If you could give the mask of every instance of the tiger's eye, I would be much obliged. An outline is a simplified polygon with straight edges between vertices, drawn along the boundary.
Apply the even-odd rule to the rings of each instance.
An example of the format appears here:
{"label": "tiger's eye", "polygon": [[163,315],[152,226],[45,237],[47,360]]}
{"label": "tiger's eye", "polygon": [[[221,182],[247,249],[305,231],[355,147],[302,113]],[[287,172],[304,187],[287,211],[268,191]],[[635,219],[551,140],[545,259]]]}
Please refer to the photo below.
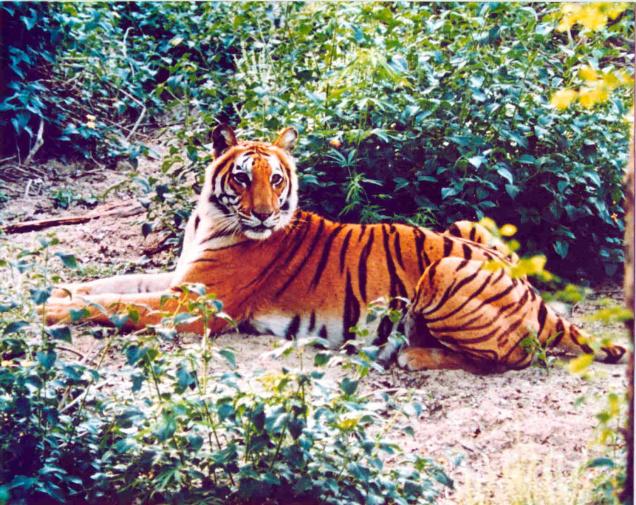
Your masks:
{"label": "tiger's eye", "polygon": [[273,185],[277,185],[281,183],[283,181],[283,177],[282,176],[278,174],[274,174],[271,178],[271,182]]}
{"label": "tiger's eye", "polygon": [[250,181],[249,177],[244,173],[240,172],[236,173],[235,172],[232,176],[235,181],[245,186],[249,185]]}

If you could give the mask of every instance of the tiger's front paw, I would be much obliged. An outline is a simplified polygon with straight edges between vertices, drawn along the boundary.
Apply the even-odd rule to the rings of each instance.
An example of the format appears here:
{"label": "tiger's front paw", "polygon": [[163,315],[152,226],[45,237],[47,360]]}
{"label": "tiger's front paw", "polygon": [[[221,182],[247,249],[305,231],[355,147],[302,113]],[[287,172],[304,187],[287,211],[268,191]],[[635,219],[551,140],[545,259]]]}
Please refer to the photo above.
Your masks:
{"label": "tiger's front paw", "polygon": [[402,350],[399,354],[397,358],[397,362],[400,367],[409,371],[413,371],[420,370],[427,367],[420,358],[419,353],[415,348],[408,348]]}
{"label": "tiger's front paw", "polygon": [[39,308],[40,315],[44,316],[47,325],[62,324],[67,324],[72,322],[72,311],[79,311],[86,306],[83,301],[79,300],[70,301],[69,299],[57,298],[50,298],[48,302]]}

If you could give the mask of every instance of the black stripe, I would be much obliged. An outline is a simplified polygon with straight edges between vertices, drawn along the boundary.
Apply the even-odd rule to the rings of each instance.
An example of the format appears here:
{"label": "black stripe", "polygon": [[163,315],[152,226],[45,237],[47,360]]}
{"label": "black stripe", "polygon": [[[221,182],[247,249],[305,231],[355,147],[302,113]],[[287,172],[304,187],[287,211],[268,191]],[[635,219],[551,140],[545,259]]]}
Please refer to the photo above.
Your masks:
{"label": "black stripe", "polygon": [[218,259],[210,258],[199,258],[190,262],[189,264],[202,263],[214,263],[218,262]]}
{"label": "black stripe", "polygon": [[548,312],[545,304],[543,300],[540,302],[540,306],[538,314],[538,318],[539,328],[537,334],[537,338],[541,338],[540,337],[544,329],[545,324]]}
{"label": "black stripe", "polygon": [[406,296],[407,294],[405,285],[397,273],[390,249],[389,242],[389,236],[384,228],[382,229],[383,235],[383,242],[385,254],[390,281],[390,297],[392,298],[396,296]]}
{"label": "black stripe", "polygon": [[498,276],[493,280],[493,286],[497,284],[502,278],[504,278],[505,273],[505,269],[501,268],[500,267]]}
{"label": "black stripe", "polygon": [[512,284],[510,286],[503,291],[487,299],[483,302],[482,301],[482,306],[491,304],[492,303],[504,297],[510,293],[515,287],[515,286],[516,285]]}
{"label": "black stripe", "polygon": [[322,275],[325,269],[332,246],[335,239],[344,226],[339,224],[329,235],[326,240],[323,246],[323,251],[318,263],[316,269],[315,273],[310,285],[310,289],[315,289],[318,285],[320,281]]}
{"label": "black stripe", "polygon": [[310,332],[314,330],[316,322],[316,315],[315,311],[312,311],[310,317],[308,329],[308,332]]}
{"label": "black stripe", "polygon": [[373,341],[373,345],[382,345],[386,343],[393,329],[393,323],[389,317],[385,315],[382,319],[379,325],[377,338]]}
{"label": "black stripe", "polygon": [[358,267],[358,279],[360,292],[363,302],[367,301],[366,285],[367,283],[367,262],[374,240],[374,229],[371,229],[370,236],[368,241],[362,251],[360,257]]}
{"label": "black stripe", "polygon": [[[278,289],[274,296],[280,297],[293,282],[308,262],[311,256],[316,249],[318,241],[322,238],[325,221],[324,219],[320,219],[319,226],[309,247],[309,250],[307,254],[299,263],[291,274],[287,276],[286,280],[282,287]],[[284,263],[289,265],[290,260]]]}
{"label": "black stripe", "polygon": [[507,337],[514,334],[514,333],[521,325],[526,319],[527,313],[527,309],[521,316],[518,320],[511,324],[510,326],[503,330],[497,338],[497,343],[502,346],[507,341]]}
{"label": "black stripe", "polygon": [[295,315],[289,324],[287,329],[285,333],[285,338],[289,340],[296,336],[299,330],[300,326],[300,317],[299,315]]}
{"label": "black stripe", "polygon": [[326,326],[327,325],[322,325],[322,326],[319,332],[319,337],[327,340],[328,338],[328,332]]}
{"label": "black stripe", "polygon": [[208,201],[220,212],[225,216],[227,216],[231,215],[230,212],[229,208],[219,201],[215,194],[211,194]]}
{"label": "black stripe", "polygon": [[[361,242],[365,234],[367,227],[367,225],[365,224],[361,224],[363,225],[360,225],[361,232],[358,238],[358,242]],[[372,230],[373,232],[373,229]]]}
{"label": "black stripe", "polygon": [[208,251],[212,252],[216,252],[236,247],[240,246],[244,246],[249,241],[241,241],[236,243],[221,247],[213,248],[207,248],[202,251],[203,252],[208,252]]}
{"label": "black stripe", "polygon": [[469,233],[469,238],[471,241],[475,241],[476,233],[476,226],[473,224]]}
{"label": "black stripe", "polygon": [[353,291],[351,283],[351,276],[349,271],[346,272],[345,295],[343,317],[343,334],[346,341],[355,338],[355,334],[350,329],[357,324],[360,314],[360,304]]}
{"label": "black stripe", "polygon": [[211,234],[204,238],[199,242],[199,246],[210,240],[221,237],[230,235],[230,232],[222,230],[218,230],[211,233]]}
{"label": "black stripe", "polygon": [[[518,305],[515,301],[499,308],[498,312],[485,323],[471,327],[470,325],[482,317],[482,313],[478,314],[469,320],[466,321],[458,326],[453,326],[431,327],[431,329],[437,332],[453,332],[462,331],[466,332],[484,329],[493,324],[510,308]],[[523,307],[517,307],[516,310],[507,315],[506,317],[511,316]]]}
{"label": "black stripe", "polygon": [[[450,317],[455,314],[461,310],[471,301],[480,295],[484,290],[490,282],[493,275],[491,272],[477,290],[471,294],[471,296],[466,298],[462,304],[447,314],[436,318],[427,318],[424,320],[428,323],[434,322],[441,321]],[[465,317],[474,313],[478,309],[476,309],[464,315]]]}
{"label": "black stripe", "polygon": [[414,237],[416,254],[418,263],[419,273],[422,274],[429,262],[424,263],[424,258],[425,254],[424,249],[425,240],[425,236],[418,228],[413,228],[413,233]]}
{"label": "black stripe", "polygon": [[443,257],[447,257],[450,256],[452,249],[453,245],[453,241],[447,237],[443,236]]}
{"label": "black stripe", "polygon": [[211,188],[213,192],[216,185],[216,180],[219,175],[224,170],[226,169],[229,164],[233,163],[233,157],[232,159],[231,157],[226,160],[222,166],[218,166],[214,173],[212,177],[211,184]]}
{"label": "black stripe", "polygon": [[[550,346],[554,346],[554,347],[558,346],[563,338],[565,333],[565,329],[563,321],[561,317],[558,317],[557,323],[556,326],[556,332],[554,340],[551,342]],[[573,339],[576,344],[578,344],[575,339]]]}
{"label": "black stripe", "polygon": [[461,231],[455,222],[448,228],[448,231],[451,235],[459,237],[462,237],[462,235]]}
{"label": "black stripe", "polygon": [[395,236],[394,242],[394,246],[396,258],[399,265],[402,269],[404,269],[404,265],[401,250],[400,238],[400,234],[398,232]]}
{"label": "black stripe", "polygon": [[197,228],[198,229],[200,222],[200,218],[198,214],[195,216],[194,225],[194,231],[196,232]]}
{"label": "black stripe", "polygon": [[506,361],[510,356],[522,342],[526,339],[529,334],[527,333],[526,333],[520,337],[512,346],[509,350],[501,359],[501,361]]}
{"label": "black stripe", "polygon": [[[230,171],[227,172],[221,175],[220,186],[221,184],[222,191],[224,191],[227,185],[228,180],[230,176]],[[223,194],[219,196],[223,196]]]}
{"label": "black stripe", "polygon": [[457,267],[455,271],[456,273],[465,268],[469,263],[469,261],[467,260],[462,260]]}
{"label": "black stripe", "polygon": [[[457,283],[458,279],[456,278],[445,291],[440,300],[436,306],[423,312],[425,314],[432,314],[441,308],[442,308],[446,301],[461,289],[465,285],[469,283],[473,280],[480,274],[480,270],[476,270],[474,273],[462,279]],[[473,299],[475,296],[474,292],[468,299]],[[430,319],[426,318],[427,322],[433,321],[436,319]]]}
{"label": "black stripe", "polygon": [[472,257],[472,251],[471,247],[468,246],[468,244],[462,244],[462,248],[465,259],[470,260]]}
{"label": "black stripe", "polygon": [[352,227],[347,233],[344,239],[341,251],[340,252],[340,273],[342,274],[344,270],[344,269],[346,254],[353,231]]}

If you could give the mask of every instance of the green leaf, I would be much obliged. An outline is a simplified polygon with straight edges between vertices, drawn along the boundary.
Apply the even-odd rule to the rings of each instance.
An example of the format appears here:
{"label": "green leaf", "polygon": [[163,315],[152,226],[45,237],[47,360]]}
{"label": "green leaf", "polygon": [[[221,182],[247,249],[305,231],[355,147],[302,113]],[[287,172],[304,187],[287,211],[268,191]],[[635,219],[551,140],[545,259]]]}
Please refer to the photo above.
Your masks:
{"label": "green leaf", "polygon": [[323,366],[328,363],[332,356],[332,355],[333,354],[329,353],[320,352],[315,355],[314,360],[314,366],[318,367]]}
{"label": "green leaf", "polygon": [[75,269],[79,266],[78,265],[76,258],[73,254],[69,254],[60,252],[56,252],[55,255],[61,259],[63,263],[67,268]]}
{"label": "green leaf", "polygon": [[236,361],[235,354],[230,350],[226,348],[225,348],[218,350],[218,354],[222,356],[228,363],[232,369],[236,369],[237,366]]}
{"label": "green leaf", "polygon": [[345,377],[340,381],[339,386],[342,391],[347,395],[349,396],[353,394],[356,390],[358,385],[358,381],[356,380],[352,380],[347,377]]}
{"label": "green leaf", "polygon": [[157,439],[162,442],[167,440],[173,436],[176,431],[177,427],[177,421],[175,416],[170,413],[164,412],[154,432],[153,432]]}
{"label": "green leaf", "polygon": [[197,451],[202,447],[204,439],[199,435],[194,434],[190,433],[192,434],[188,434],[187,438],[189,445],[192,450],[196,452]]}
{"label": "green leaf", "polygon": [[80,309],[70,309],[69,312],[71,319],[72,322],[76,322],[81,320],[89,316],[90,314],[89,310],[86,308],[82,308]]}
{"label": "green leaf", "polygon": [[37,305],[41,305],[45,303],[50,297],[52,290],[51,286],[43,289],[31,289],[29,290],[32,301]]}
{"label": "green leaf", "polygon": [[519,157],[519,162],[522,163],[535,165],[536,163],[536,158],[533,156],[529,154],[524,154]]}
{"label": "green leaf", "polygon": [[588,468],[605,467],[609,468],[613,468],[616,466],[613,460],[609,458],[605,457],[599,457],[590,461],[587,465]]}
{"label": "green leaf", "polygon": [[468,158],[468,162],[476,168],[479,168],[482,164],[486,162],[486,157],[479,155]]}
{"label": "green leaf", "polygon": [[513,199],[520,193],[520,191],[519,187],[513,184],[506,184],[505,186],[505,190],[508,195]]}
{"label": "green leaf", "polygon": [[45,328],[45,332],[54,339],[61,340],[70,343],[72,342],[71,332],[69,326],[59,325],[54,326],[50,326]]}
{"label": "green leaf", "polygon": [[47,351],[40,351],[36,353],[36,358],[39,364],[48,370],[52,367],[56,360],[57,355],[54,351],[51,350]]}
{"label": "green leaf", "polygon": [[553,247],[555,251],[561,258],[565,258],[567,256],[569,248],[569,244],[567,242],[560,240],[556,240],[553,246]]}
{"label": "green leaf", "polygon": [[129,319],[129,318],[128,314],[113,314],[108,317],[108,318],[115,327],[120,330],[125,326]]}
{"label": "green leaf", "polygon": [[512,173],[505,167],[500,165],[497,165],[497,172],[500,176],[506,180],[512,185],[513,181],[514,181]]}
{"label": "green leaf", "polygon": [[24,328],[29,326],[30,324],[29,322],[22,320],[18,321],[15,321],[10,323],[5,327],[3,331],[3,335],[7,335],[12,333],[16,333],[23,329]]}

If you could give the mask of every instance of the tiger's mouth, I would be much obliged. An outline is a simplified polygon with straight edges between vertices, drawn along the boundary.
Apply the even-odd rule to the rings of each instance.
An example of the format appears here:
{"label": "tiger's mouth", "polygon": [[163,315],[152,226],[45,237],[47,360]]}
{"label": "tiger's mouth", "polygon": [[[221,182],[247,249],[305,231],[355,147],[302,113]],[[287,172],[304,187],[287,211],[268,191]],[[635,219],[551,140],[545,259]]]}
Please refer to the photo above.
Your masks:
{"label": "tiger's mouth", "polygon": [[274,228],[273,226],[269,227],[264,225],[259,225],[254,227],[244,227],[243,230],[244,235],[250,239],[255,240],[263,240],[268,238],[272,235]]}

